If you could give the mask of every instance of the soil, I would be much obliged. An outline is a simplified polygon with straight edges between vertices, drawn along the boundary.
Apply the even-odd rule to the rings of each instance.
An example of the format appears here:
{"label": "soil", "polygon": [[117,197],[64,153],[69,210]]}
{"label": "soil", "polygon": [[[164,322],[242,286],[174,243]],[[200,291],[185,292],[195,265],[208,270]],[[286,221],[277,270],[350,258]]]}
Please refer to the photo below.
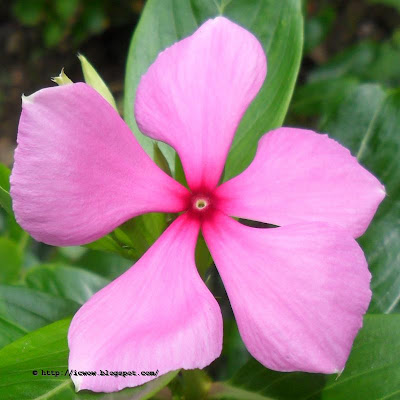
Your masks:
{"label": "soil", "polygon": [[21,109],[21,94],[28,95],[42,88],[55,85],[50,78],[58,75],[63,68],[72,81],[83,81],[80,63],[76,55],[81,52],[93,64],[110,88],[117,100],[122,98],[126,59],[130,40],[138,19],[140,8],[136,8],[131,14],[129,23],[117,26],[110,25],[102,34],[91,37],[80,45],[75,47],[66,36],[56,48],[49,49],[44,46],[40,29],[24,27],[13,17],[9,8],[10,2],[0,2],[0,126],[0,162],[10,166],[13,159],[13,151],[15,147],[18,122]]}

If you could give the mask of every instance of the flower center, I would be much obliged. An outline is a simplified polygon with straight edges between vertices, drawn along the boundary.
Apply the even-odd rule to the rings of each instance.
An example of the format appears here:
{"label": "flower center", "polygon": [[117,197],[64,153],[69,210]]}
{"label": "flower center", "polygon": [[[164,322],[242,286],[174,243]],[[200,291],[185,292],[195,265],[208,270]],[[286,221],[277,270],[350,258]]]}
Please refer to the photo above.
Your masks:
{"label": "flower center", "polygon": [[212,207],[212,200],[210,195],[202,193],[196,193],[192,195],[189,208],[191,211],[200,216],[205,216]]}
{"label": "flower center", "polygon": [[194,206],[199,210],[201,210],[207,207],[208,206],[208,202],[207,199],[206,199],[201,198],[196,200]]}

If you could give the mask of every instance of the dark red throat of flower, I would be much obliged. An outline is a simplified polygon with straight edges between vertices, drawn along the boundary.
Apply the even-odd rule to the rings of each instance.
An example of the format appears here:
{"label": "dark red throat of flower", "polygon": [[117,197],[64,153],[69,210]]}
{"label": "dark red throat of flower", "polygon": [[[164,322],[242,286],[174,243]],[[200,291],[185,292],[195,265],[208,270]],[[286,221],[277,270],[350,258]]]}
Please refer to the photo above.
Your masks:
{"label": "dark red throat of flower", "polygon": [[211,195],[207,194],[198,193],[192,195],[190,201],[189,208],[188,206],[188,211],[194,216],[196,216],[203,219],[205,217],[209,214],[213,207],[213,200]]}

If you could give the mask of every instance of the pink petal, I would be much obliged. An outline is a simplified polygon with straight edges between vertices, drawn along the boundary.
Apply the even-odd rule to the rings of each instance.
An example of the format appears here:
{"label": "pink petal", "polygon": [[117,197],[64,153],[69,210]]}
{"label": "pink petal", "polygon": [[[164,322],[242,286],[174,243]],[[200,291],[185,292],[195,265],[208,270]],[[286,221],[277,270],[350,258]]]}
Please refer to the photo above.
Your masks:
{"label": "pink petal", "polygon": [[207,21],[191,36],[164,50],[142,78],[138,87],[135,105],[135,114],[140,130],[152,138],[165,142],[175,148],[181,158],[189,186],[194,190],[211,190],[216,186],[220,178],[228,151],[238,124],[246,109],[261,87],[266,74],[266,61],[264,52],[259,42],[250,32],[222,17]]}
{"label": "pink petal", "polygon": [[194,261],[194,251],[200,223],[186,215],[181,215],[137,263],[132,268],[92,297],[76,314],[71,324],[68,337],[70,350],[69,368],[84,371],[136,371],[140,376],[115,377],[72,377],[78,390],[83,389],[108,392],[139,385],[154,378],[150,376],[141,376],[141,371],[159,371],[158,376],[181,368],[189,369],[205,367],[220,355],[222,344],[222,317],[218,304],[199,276]]}
{"label": "pink petal", "polygon": [[362,324],[362,316],[366,312],[371,296],[369,287],[370,275],[364,255],[357,243],[347,232],[336,227],[321,223],[306,223],[271,229],[258,229],[245,226],[218,212],[213,221],[204,222],[203,233],[226,288],[238,325],[240,333],[250,353],[266,367],[281,371],[297,371],[333,373],[343,369],[355,337]]}
{"label": "pink petal", "polygon": [[267,134],[260,140],[256,157],[247,170],[218,188],[217,195],[220,199],[220,209],[230,215],[279,225],[283,225],[309,221],[319,221],[338,225],[350,231],[355,238],[364,233],[385,195],[385,189],[374,176],[361,166],[348,150],[327,136],[306,130],[290,128],[281,128]]}
{"label": "pink petal", "polygon": [[15,153],[15,162],[11,178],[11,194],[18,223],[36,239],[54,245],[73,245],[87,243],[103,236],[131,217],[148,212],[180,212],[186,207],[187,191],[157,167],[141,148],[127,126],[112,107],[91,87],[82,83],[43,89],[24,99],[18,134],[18,146]]}

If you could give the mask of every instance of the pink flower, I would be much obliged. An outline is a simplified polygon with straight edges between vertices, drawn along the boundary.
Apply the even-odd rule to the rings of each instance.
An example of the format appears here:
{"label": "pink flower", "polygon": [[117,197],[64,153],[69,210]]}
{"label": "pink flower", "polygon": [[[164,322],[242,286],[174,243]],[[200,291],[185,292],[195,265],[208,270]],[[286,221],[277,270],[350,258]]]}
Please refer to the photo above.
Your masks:
{"label": "pink flower", "polygon": [[[302,129],[280,128],[266,134],[260,141],[255,159],[242,174],[218,186],[234,133],[243,114],[262,86],[266,73],[266,59],[261,45],[251,33],[222,17],[205,23],[191,36],[164,50],[142,78],[137,93],[134,113],[141,131],[149,137],[168,143],[177,151],[182,161],[190,191],[161,171],[143,151],[124,122],[110,105],[93,89],[82,83],[44,89],[24,99],[20,123],[11,190],[17,221],[37,240],[60,246],[83,244],[98,239],[128,219],[146,212],[182,213],[133,267],[95,295],[76,313],[69,330],[70,368],[82,371],[137,371],[139,376],[118,377],[90,376],[73,377],[77,388],[109,392],[141,384],[155,377],[140,375],[140,371],[159,371],[159,375],[181,368],[204,368],[220,355],[222,344],[222,318],[218,304],[197,273],[194,258],[196,239],[201,229],[226,288],[243,340],[251,354],[265,366],[274,370],[334,373],[343,369],[370,300],[370,274],[362,251],[354,239],[364,233],[385,193],[383,186],[341,145],[324,135]],[[258,229],[242,225],[230,216],[240,217],[280,225],[274,229]]]}

